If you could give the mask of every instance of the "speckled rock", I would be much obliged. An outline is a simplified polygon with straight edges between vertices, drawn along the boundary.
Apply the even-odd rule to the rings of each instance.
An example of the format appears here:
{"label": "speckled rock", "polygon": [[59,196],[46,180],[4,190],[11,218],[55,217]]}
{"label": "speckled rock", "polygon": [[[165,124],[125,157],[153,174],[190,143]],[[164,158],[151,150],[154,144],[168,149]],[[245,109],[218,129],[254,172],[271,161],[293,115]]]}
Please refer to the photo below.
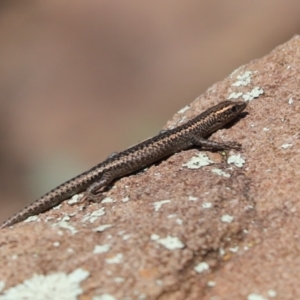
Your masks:
{"label": "speckled rock", "polygon": [[[203,95],[177,114],[167,124],[166,129],[178,125],[220,101],[228,99],[242,99],[249,102],[246,112],[238,120],[209,137],[221,141],[236,141],[243,144],[242,150],[217,153],[203,152],[193,149],[178,153],[136,174],[120,179],[99,198],[99,202],[88,205],[80,203],[71,204],[66,201],[59,207],[49,211],[32,220],[0,231],[0,287],[6,296],[0,295],[0,299],[23,299],[21,294],[54,298],[58,295],[70,292],[70,299],[100,299],[250,299],[297,299],[300,294],[299,278],[300,270],[300,195],[300,132],[300,36],[295,36],[291,41],[277,48],[267,56],[241,67],[221,82],[214,85]],[[54,295],[53,284],[57,288]]]}

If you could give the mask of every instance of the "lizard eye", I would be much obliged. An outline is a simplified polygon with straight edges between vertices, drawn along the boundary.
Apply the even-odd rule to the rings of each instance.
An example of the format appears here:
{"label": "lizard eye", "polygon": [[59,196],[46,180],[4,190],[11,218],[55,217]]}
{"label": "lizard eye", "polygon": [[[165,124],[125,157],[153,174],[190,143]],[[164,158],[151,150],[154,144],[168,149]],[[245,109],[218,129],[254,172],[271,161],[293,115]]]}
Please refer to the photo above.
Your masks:
{"label": "lizard eye", "polygon": [[234,105],[236,106],[232,106],[231,109],[232,112],[235,113],[238,111],[238,106]]}

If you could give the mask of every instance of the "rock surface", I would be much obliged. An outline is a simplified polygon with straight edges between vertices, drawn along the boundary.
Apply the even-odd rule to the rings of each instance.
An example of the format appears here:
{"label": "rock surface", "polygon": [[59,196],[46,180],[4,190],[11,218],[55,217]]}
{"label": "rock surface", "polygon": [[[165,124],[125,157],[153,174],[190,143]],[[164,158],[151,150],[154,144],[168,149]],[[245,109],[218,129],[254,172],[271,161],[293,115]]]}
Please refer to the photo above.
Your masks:
{"label": "rock surface", "polygon": [[277,48],[265,57],[241,67],[221,82],[214,85],[188,107],[175,115],[165,128],[178,125],[220,101],[233,98],[249,101],[246,114],[230,126],[213,134],[211,139],[240,142],[243,146],[242,150],[223,153],[200,152],[196,149],[180,152],[141,172],[116,181],[110,189],[104,193],[104,199],[83,209],[84,204],[71,204],[66,201],[59,207],[40,215],[34,220],[1,230],[0,245],[0,299],[21,299],[25,292],[33,297],[60,299],[58,295],[69,296],[63,299],[124,299],[262,299],[296,299],[300,294],[299,278],[300,268],[300,195],[300,138],[300,36],[295,36],[291,41]]}

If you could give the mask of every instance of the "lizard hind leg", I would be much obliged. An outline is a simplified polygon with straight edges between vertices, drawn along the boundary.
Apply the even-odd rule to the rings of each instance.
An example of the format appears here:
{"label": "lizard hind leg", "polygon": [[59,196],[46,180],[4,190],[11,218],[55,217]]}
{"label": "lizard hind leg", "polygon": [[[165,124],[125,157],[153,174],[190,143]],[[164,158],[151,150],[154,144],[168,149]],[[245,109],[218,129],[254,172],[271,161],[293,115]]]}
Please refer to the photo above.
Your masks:
{"label": "lizard hind leg", "polygon": [[[80,201],[80,203],[91,202],[97,203],[103,199],[97,197],[100,192],[100,190],[108,186],[114,178],[111,172],[106,172],[101,176],[100,180],[97,181],[90,185],[83,194],[83,196]],[[84,210],[86,207],[88,206],[84,206]]]}
{"label": "lizard hind leg", "polygon": [[98,194],[100,190],[104,187],[106,187],[111,183],[114,178],[112,172],[108,171],[104,173],[103,174],[100,179],[92,184],[87,188],[86,192],[94,195]]}

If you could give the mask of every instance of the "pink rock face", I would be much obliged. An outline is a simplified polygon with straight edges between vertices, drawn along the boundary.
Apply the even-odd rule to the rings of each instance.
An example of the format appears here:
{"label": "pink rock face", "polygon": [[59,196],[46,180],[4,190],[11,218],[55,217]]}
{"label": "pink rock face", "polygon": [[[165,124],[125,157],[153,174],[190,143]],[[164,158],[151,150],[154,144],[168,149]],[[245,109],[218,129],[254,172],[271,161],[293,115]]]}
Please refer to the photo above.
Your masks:
{"label": "pink rock face", "polygon": [[[175,115],[166,127],[175,126],[222,100],[235,98],[249,102],[246,114],[225,129],[221,129],[209,138],[218,141],[235,141],[242,144],[242,151],[232,150],[220,153],[200,152],[196,148],[178,153],[140,173],[120,179],[94,203],[82,209],[86,204],[69,204],[66,200],[60,209],[53,209],[37,217],[39,221],[23,223],[1,231],[0,238],[0,256],[1,266],[0,279],[5,282],[7,293],[25,280],[32,280],[31,289],[42,290],[46,295],[53,279],[49,274],[58,274],[59,280],[79,284],[85,297],[99,296],[114,297],[109,299],[139,299],[254,299],[296,299],[300,292],[299,282],[300,266],[299,246],[300,206],[300,170],[300,142],[299,138],[300,102],[300,39],[297,35],[289,42],[277,48],[267,56],[241,67],[220,83],[216,84],[191,104],[189,109]],[[34,274],[47,275],[38,279],[48,284],[39,284]]]}

